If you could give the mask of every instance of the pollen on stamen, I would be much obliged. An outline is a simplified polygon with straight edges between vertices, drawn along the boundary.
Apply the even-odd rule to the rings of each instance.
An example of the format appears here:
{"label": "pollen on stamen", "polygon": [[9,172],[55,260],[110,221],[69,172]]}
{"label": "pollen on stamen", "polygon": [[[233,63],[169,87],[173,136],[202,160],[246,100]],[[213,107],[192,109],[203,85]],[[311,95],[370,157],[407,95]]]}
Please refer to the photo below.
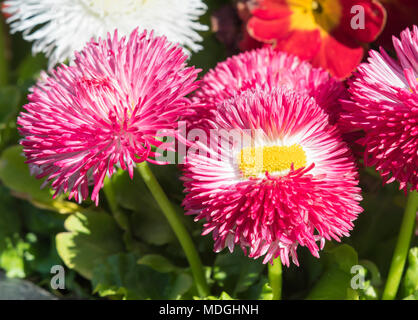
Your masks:
{"label": "pollen on stamen", "polygon": [[244,177],[255,177],[266,172],[273,174],[275,173],[286,172],[291,169],[292,163],[295,170],[306,166],[307,161],[306,158],[306,154],[302,147],[298,143],[290,146],[271,146],[249,147],[244,147],[239,154],[238,165],[241,172]]}

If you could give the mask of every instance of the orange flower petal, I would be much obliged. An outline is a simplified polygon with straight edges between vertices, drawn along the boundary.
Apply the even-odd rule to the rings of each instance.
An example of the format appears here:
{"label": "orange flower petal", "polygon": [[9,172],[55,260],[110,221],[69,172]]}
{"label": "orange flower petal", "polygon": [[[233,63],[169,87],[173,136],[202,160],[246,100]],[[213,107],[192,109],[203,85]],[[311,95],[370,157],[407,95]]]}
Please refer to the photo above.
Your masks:
{"label": "orange flower petal", "polygon": [[290,16],[293,12],[285,0],[257,0],[256,4],[252,5],[252,14],[260,18],[260,19],[269,20],[284,18]]}
{"label": "orange flower petal", "polygon": [[352,71],[356,68],[363,58],[364,52],[364,48],[357,44],[356,41],[341,33],[342,34],[325,36],[322,40],[321,47],[316,57],[312,60],[312,64],[317,67],[321,67],[326,69],[334,76],[340,79],[346,78],[350,76]]}
{"label": "orange flower petal", "polygon": [[290,27],[290,19],[286,18],[282,19],[267,20],[258,18],[254,16],[249,20],[247,25],[247,29],[250,35],[257,40],[270,43],[275,43],[284,39],[288,38],[291,32]]}
{"label": "orange flower petal", "polygon": [[320,31],[318,30],[307,31],[303,30],[296,30],[291,32],[288,38],[276,43],[275,49],[280,51],[284,51],[295,55],[302,59],[306,60],[310,60],[314,58],[318,53],[320,49],[321,45],[321,40]]}

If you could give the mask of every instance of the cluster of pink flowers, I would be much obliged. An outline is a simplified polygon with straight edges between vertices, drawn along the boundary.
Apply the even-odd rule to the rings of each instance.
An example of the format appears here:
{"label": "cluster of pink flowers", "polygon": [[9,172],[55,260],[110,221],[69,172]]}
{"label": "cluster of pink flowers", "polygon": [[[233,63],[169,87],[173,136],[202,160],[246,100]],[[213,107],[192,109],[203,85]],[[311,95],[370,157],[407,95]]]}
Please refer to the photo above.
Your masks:
{"label": "cluster of pink flowers", "polygon": [[70,66],[61,65],[49,74],[44,74],[28,96],[29,101],[18,120],[27,162],[37,169],[39,179],[45,177],[57,194],[65,193],[79,202],[91,196],[97,205],[105,176],[111,176],[118,167],[129,172],[132,178],[135,164],[145,161],[163,164],[157,160],[161,150],[173,150],[174,142],[164,142],[163,136],[179,137],[176,131],[179,120],[185,120],[189,129],[234,133],[243,139],[223,144],[212,136],[208,141],[189,141],[189,147],[197,151],[188,155],[183,170],[185,193],[184,206],[187,213],[205,221],[203,234],[212,234],[216,251],[239,246],[253,258],[264,257],[264,263],[280,257],[283,264],[298,263],[297,248],[305,245],[316,258],[327,240],[339,240],[352,230],[353,222],[362,211],[356,161],[341,134],[361,130],[365,164],[375,166],[387,183],[398,180],[402,189],[417,189],[418,143],[418,27],[402,32],[401,39],[393,38],[399,62],[391,58],[383,49],[380,53],[371,50],[369,61],[359,66],[358,71],[349,82],[350,89],[323,69],[317,68],[295,56],[268,48],[257,49],[234,56],[220,63],[203,77],[201,82],[196,81],[199,70],[187,66],[187,57],[179,47],[152,33],[133,31],[129,37],[119,39],[117,34],[90,42],[78,53]]}

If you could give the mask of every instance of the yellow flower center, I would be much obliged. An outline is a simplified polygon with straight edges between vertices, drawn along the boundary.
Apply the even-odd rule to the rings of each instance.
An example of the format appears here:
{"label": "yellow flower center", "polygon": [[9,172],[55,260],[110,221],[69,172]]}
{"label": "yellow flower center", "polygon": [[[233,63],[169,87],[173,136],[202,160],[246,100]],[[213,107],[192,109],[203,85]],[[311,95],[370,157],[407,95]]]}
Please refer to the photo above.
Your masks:
{"label": "yellow flower center", "polygon": [[310,31],[319,29],[322,35],[329,33],[332,30],[339,25],[342,15],[342,8],[340,1],[334,0],[287,0],[287,3],[293,13],[291,17],[291,28],[294,29],[305,30]]}
{"label": "yellow flower center", "polygon": [[322,7],[319,2],[314,0],[313,2],[312,0],[312,9],[314,12],[321,13],[322,11]]}
{"label": "yellow flower center", "polygon": [[305,152],[301,146],[297,144],[289,146],[275,146],[253,147],[245,147],[241,150],[238,161],[240,170],[243,176],[247,178],[250,177],[256,177],[267,172],[271,174],[283,172],[291,169],[291,165],[293,164],[295,170],[300,168],[306,166],[307,161]]}

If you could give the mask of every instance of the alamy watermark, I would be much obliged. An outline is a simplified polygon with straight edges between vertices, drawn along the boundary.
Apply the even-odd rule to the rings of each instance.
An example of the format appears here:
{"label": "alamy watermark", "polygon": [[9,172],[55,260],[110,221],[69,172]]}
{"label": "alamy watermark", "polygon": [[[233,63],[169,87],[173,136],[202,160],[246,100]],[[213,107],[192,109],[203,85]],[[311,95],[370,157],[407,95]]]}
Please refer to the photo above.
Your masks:
{"label": "alamy watermark", "polygon": [[363,6],[359,5],[355,5],[351,7],[350,13],[354,15],[351,19],[350,24],[350,25],[353,30],[364,29],[365,29],[365,10]]}
{"label": "alamy watermark", "polygon": [[51,288],[55,290],[61,289],[60,290],[66,289],[65,288],[65,270],[63,266],[61,265],[55,265],[51,267],[50,272],[52,274],[54,274],[54,276],[52,276],[50,283]]}
{"label": "alamy watermark", "polygon": [[365,283],[365,276],[364,267],[360,265],[353,265],[350,271],[353,276],[351,279],[350,284],[351,288],[355,290],[362,289],[360,290],[364,290],[366,288]]}

